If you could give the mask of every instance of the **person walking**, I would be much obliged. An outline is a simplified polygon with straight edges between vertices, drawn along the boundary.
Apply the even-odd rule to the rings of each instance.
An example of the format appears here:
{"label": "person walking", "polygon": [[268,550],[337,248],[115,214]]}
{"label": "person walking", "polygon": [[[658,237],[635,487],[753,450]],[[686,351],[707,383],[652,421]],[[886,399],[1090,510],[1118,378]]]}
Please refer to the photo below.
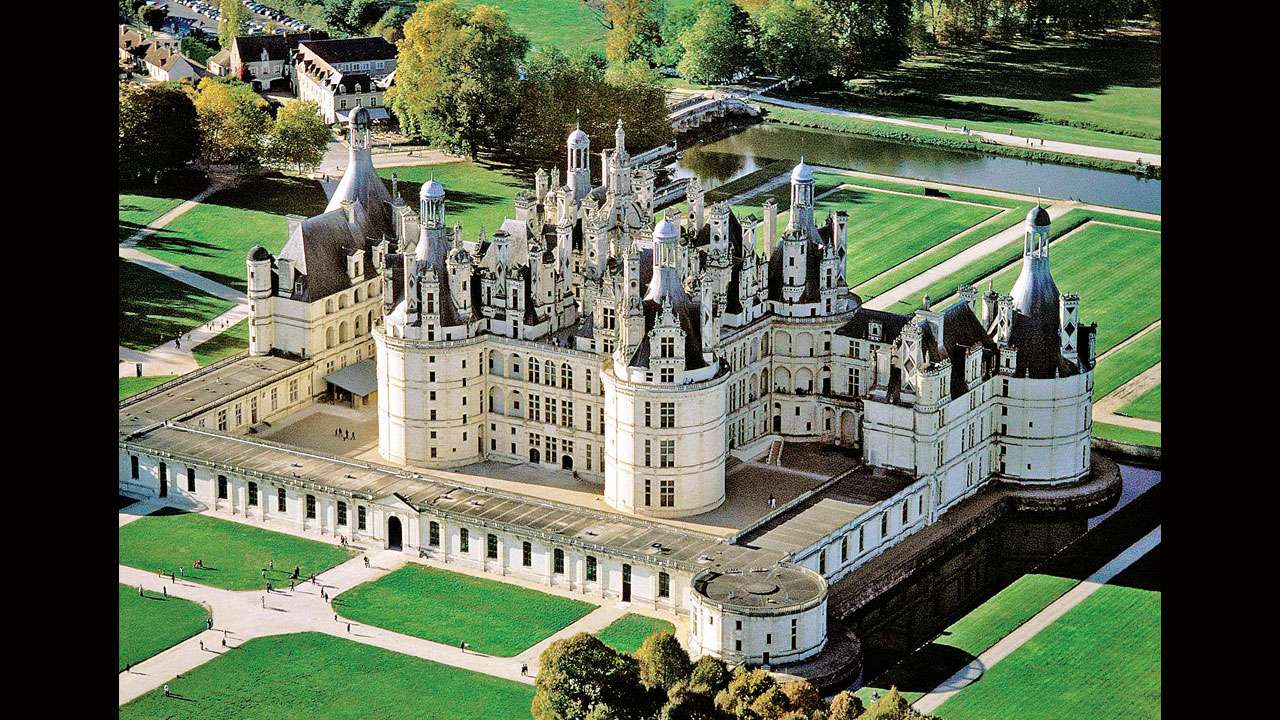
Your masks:
{"label": "person walking", "polygon": [[163,692],[165,697],[170,697],[171,693],[169,684],[165,683],[163,687]]}
{"label": "person walking", "polygon": [[166,599],[167,597],[167,586],[163,586],[162,589],[163,594]]}
{"label": "person walking", "polygon": [[522,663],[521,671],[521,675],[523,676],[527,676],[528,674],[528,667],[527,663]]}
{"label": "person walking", "polygon": [[179,570],[179,574],[184,577],[185,577],[185,570],[183,565],[180,565]]}
{"label": "person walking", "polygon": [[368,557],[367,554],[364,558],[364,565],[366,569],[370,567],[370,562]]}
{"label": "person walking", "polygon": [[144,597],[144,593],[142,584],[138,586],[139,595],[140,597]]}
{"label": "person walking", "polygon": [[351,631],[351,624],[349,623],[347,623],[347,630],[349,634]]}
{"label": "person walking", "polygon": [[199,642],[200,650],[202,651],[206,650],[205,649],[203,641],[202,640]]}
{"label": "person walking", "polygon": [[223,648],[226,648],[227,646],[226,640],[224,635],[224,637],[221,641],[221,644]]}

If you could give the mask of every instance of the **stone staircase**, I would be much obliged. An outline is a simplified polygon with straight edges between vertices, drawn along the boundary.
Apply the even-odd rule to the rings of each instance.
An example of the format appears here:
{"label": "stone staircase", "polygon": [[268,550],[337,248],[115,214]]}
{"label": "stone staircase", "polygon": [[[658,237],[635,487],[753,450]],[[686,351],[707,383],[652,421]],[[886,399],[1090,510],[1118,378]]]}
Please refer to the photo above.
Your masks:
{"label": "stone staircase", "polygon": [[766,463],[772,465],[780,465],[784,446],[784,440],[774,440],[771,444],[768,456]]}

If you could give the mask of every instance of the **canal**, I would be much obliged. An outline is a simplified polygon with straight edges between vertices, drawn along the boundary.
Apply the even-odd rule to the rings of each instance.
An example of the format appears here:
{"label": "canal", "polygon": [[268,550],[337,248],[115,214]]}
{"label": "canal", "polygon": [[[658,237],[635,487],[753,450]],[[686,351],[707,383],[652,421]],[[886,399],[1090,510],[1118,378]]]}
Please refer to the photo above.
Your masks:
{"label": "canal", "polygon": [[1130,174],[894,142],[766,122],[752,126],[731,136],[683,151],[672,177],[698,177],[707,191],[780,159],[798,161],[802,155],[807,163],[884,174],[1056,198],[1075,198],[1086,202],[1156,213],[1161,213],[1160,180],[1143,178]]}

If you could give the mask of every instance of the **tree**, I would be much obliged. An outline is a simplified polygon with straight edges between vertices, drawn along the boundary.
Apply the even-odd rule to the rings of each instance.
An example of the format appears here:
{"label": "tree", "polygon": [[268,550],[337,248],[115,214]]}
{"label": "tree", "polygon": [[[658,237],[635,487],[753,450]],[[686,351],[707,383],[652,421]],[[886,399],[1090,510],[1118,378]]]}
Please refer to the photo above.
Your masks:
{"label": "tree", "polygon": [[378,0],[324,0],[322,15],[331,29],[350,35],[361,35],[388,12],[386,6]]}
{"label": "tree", "polygon": [[141,5],[137,12],[137,17],[145,24],[153,30],[160,30],[169,14],[167,7]]}
{"label": "tree", "polygon": [[682,5],[667,10],[660,26],[660,45],[655,53],[654,64],[663,67],[673,67],[677,66],[684,54],[684,49],[679,40],[681,34],[690,29],[696,22],[699,14],[696,5],[692,4]]}
{"label": "tree", "polygon": [[219,7],[221,15],[218,26],[219,41],[222,48],[230,48],[236,37],[243,34],[246,20],[244,7],[239,0],[220,0]]}
{"label": "tree", "polygon": [[752,712],[752,703],[778,684],[766,670],[758,668],[749,670],[741,666],[734,670],[732,679],[726,688],[715,696],[715,706],[723,712],[735,717],[740,718]]}
{"label": "tree", "polygon": [[610,63],[625,63],[638,59],[653,64],[659,46],[662,41],[660,29],[663,19],[663,6],[660,0],[606,0],[605,11],[610,27],[606,37],[606,57]]}
{"label": "tree", "polygon": [[696,692],[692,689],[688,680],[680,680],[672,685],[667,692],[667,701],[661,708],[657,716],[657,720],[722,720],[722,716],[716,709],[710,696],[701,692]]}
{"label": "tree", "polygon": [[859,720],[931,720],[932,716],[926,715],[913,709],[908,701],[902,697],[896,687],[892,688],[869,706]]}
{"label": "tree", "polygon": [[787,697],[787,707],[793,711],[798,711],[808,717],[818,711],[827,709],[816,687],[806,680],[798,679],[781,684],[780,691]]}
{"label": "tree", "polygon": [[579,633],[571,637],[554,642],[541,654],[539,671],[535,681],[536,690],[531,709],[534,720],[585,720],[598,705],[606,705],[612,710],[599,713],[612,712],[618,718],[643,718],[652,700],[641,692],[638,662],[632,657],[618,653],[591,634]]}
{"label": "tree", "polygon": [[737,6],[726,0],[706,0],[693,26],[679,36],[679,41],[683,48],[683,55],[677,66],[677,71],[687,79],[701,83],[712,83],[732,80],[737,73],[753,66],[752,47],[749,16]]}
{"label": "tree", "polygon": [[205,77],[200,81],[195,102],[201,138],[201,158],[208,163],[227,163],[242,167],[255,165],[260,162],[264,141],[270,126],[267,102],[252,91],[250,87],[241,82]]}
{"label": "tree", "polygon": [[893,66],[908,56],[910,51],[908,40],[911,9],[909,0],[814,0],[815,8],[826,21],[829,51],[833,51],[833,71],[837,76],[848,78],[865,69]]}
{"label": "tree", "polygon": [[369,33],[373,35],[380,35],[390,42],[395,43],[403,38],[403,28],[411,13],[405,6],[392,5],[373,26],[369,28]]}
{"label": "tree", "polygon": [[404,25],[404,39],[400,42],[396,82],[388,92],[388,102],[407,135],[467,151],[474,160],[481,150],[494,150],[508,145],[515,126],[518,89],[517,65],[529,47],[528,39],[511,29],[504,11],[481,4],[464,12],[451,0],[437,0],[421,4]]}
{"label": "tree", "polygon": [[155,182],[165,172],[181,168],[196,158],[199,145],[196,108],[188,94],[175,86],[164,84],[142,86],[135,83],[121,83],[119,91],[119,136],[118,147],[119,169],[122,178]]}
{"label": "tree", "polygon": [[195,36],[188,36],[180,40],[180,50],[182,54],[201,65],[205,65],[210,57],[218,52]]}
{"label": "tree", "polygon": [[285,103],[278,112],[267,141],[267,157],[274,162],[284,165],[294,165],[300,174],[314,169],[322,161],[331,136],[316,102],[309,100]]}
{"label": "tree", "polygon": [[645,638],[636,654],[640,667],[641,682],[648,688],[659,688],[665,692],[678,681],[686,679],[691,669],[691,662],[687,652],[670,632],[654,632]]}
{"label": "tree", "polygon": [[783,716],[787,714],[790,709],[787,697],[780,687],[775,684],[757,697],[750,704],[751,720],[782,720]]}
{"label": "tree", "polygon": [[828,711],[827,720],[857,720],[865,710],[864,706],[860,698],[852,692],[846,690],[837,694],[832,700]]}
{"label": "tree", "polygon": [[714,697],[714,695],[725,688],[731,680],[731,676],[724,662],[718,658],[708,655],[703,655],[692,667],[689,677],[689,686],[692,691]]}
{"label": "tree", "polygon": [[552,163],[563,157],[565,139],[576,123],[601,147],[611,139],[619,119],[624,123],[627,146],[633,150],[642,150],[670,142],[672,135],[662,88],[657,83],[657,74],[640,61],[605,68],[605,59],[594,53],[578,52],[568,55],[555,47],[541,47],[533,52],[524,67],[525,77],[519,88],[518,115],[521,121],[514,131],[510,148],[513,153],[533,163]]}
{"label": "tree", "polygon": [[819,77],[829,71],[826,48],[821,34],[822,18],[808,5],[799,5],[790,0],[771,0],[752,18],[757,30],[757,57],[765,71],[779,77],[799,76],[805,78]]}

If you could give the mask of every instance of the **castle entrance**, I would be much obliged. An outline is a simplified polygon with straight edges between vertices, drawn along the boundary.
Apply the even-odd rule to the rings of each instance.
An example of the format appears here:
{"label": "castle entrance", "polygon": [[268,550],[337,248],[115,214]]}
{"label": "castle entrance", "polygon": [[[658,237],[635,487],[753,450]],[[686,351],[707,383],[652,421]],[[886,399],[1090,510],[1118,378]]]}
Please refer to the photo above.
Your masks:
{"label": "castle entrance", "polygon": [[395,516],[391,516],[388,521],[387,530],[387,535],[388,549],[399,550],[403,550],[402,539],[402,527],[400,519]]}

